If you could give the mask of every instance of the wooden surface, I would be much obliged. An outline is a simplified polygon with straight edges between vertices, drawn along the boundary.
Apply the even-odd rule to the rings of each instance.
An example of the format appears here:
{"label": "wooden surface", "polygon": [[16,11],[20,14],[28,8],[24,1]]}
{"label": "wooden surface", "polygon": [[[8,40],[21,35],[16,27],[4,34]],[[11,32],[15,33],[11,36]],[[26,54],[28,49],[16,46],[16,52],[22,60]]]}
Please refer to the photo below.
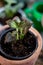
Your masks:
{"label": "wooden surface", "polygon": [[43,50],[42,50],[38,59],[35,65],[43,65]]}
{"label": "wooden surface", "polygon": [[[43,41],[42,43],[42,50],[37,61],[35,65],[43,65]],[[41,33],[42,37],[42,42],[43,40],[43,32]]]}

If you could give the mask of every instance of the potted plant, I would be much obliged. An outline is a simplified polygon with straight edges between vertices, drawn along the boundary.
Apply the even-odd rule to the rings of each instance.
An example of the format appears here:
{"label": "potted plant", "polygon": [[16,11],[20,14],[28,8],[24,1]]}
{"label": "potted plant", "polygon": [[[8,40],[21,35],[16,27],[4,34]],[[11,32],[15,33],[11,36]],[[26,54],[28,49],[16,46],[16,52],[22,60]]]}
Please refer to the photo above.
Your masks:
{"label": "potted plant", "polygon": [[[21,18],[15,17],[14,18],[14,19],[9,21],[9,22],[6,23],[9,24],[10,28],[3,31],[3,33],[1,33],[0,38],[0,53],[1,51],[0,60],[0,65],[34,65],[40,53],[42,46],[42,39],[39,33],[38,34],[38,30],[37,32],[33,27],[32,28],[30,23],[26,18],[23,20],[19,19]],[[30,28],[30,29],[29,30],[29,28]]]}
{"label": "potted plant", "polygon": [[[14,17],[18,10],[24,7],[24,3],[22,2],[19,3],[15,0],[10,0],[12,1],[6,0],[5,0],[2,2],[6,4],[0,9],[0,20],[2,24],[5,24],[5,21],[9,19],[12,19]],[[8,15],[9,15],[9,16],[8,17]]]}

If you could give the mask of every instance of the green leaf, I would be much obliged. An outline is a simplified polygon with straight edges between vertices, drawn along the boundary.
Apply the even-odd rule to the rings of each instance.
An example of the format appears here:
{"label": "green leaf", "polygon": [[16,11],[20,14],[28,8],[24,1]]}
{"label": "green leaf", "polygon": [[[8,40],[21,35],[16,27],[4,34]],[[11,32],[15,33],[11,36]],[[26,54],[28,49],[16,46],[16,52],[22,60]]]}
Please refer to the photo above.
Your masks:
{"label": "green leaf", "polygon": [[17,3],[17,0],[6,0],[4,1],[11,5],[13,3]]}
{"label": "green leaf", "polygon": [[8,5],[5,6],[5,11],[6,15],[8,18],[13,16],[14,12],[13,14],[11,7]]}
{"label": "green leaf", "polygon": [[13,7],[12,8],[12,12],[16,13],[14,12],[16,12],[21,8],[23,8],[24,4],[25,3],[19,3]]}
{"label": "green leaf", "polygon": [[16,25],[15,21],[11,21],[10,26],[13,28],[17,28],[17,23]]}

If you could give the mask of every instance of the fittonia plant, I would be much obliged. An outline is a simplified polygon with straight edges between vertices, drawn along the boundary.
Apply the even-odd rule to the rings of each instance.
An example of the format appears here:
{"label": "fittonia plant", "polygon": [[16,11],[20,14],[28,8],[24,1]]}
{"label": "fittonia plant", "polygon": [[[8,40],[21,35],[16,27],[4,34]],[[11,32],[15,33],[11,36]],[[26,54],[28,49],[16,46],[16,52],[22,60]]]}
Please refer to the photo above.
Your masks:
{"label": "fittonia plant", "polygon": [[[0,18],[9,17],[7,18],[12,17],[13,17],[14,14],[25,5],[24,4],[23,2],[17,3],[17,1],[15,0],[10,0],[12,1],[8,0],[4,0],[8,3],[4,6],[4,8],[2,12],[0,12]],[[13,5],[15,6],[12,6]]]}
{"label": "fittonia plant", "polygon": [[0,18],[9,17],[7,18],[12,17],[13,17],[13,16],[19,9],[23,8],[25,4],[24,3],[24,2],[28,2],[28,0],[3,0],[5,1],[2,1],[6,3],[4,7],[2,9],[0,13]]}
{"label": "fittonia plant", "polygon": [[[7,21],[7,23],[10,27],[15,29],[16,30],[12,32],[13,39],[14,38],[17,40],[23,39],[25,34],[27,33],[32,24],[27,20],[22,21],[24,20],[21,21],[19,17],[15,17],[14,20],[11,20]],[[10,35],[11,37],[11,32]]]}
{"label": "fittonia plant", "polygon": [[7,16],[7,17],[11,17],[20,9],[25,5],[22,3],[20,3],[18,4],[13,7],[9,6],[10,5],[5,6],[5,12]]}

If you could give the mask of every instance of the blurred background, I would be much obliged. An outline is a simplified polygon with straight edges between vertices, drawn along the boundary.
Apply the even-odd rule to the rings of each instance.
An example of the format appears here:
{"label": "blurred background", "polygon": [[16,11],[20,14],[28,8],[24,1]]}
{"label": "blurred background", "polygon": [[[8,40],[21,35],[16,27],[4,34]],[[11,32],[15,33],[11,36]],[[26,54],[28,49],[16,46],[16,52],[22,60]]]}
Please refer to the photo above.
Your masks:
{"label": "blurred background", "polygon": [[[24,17],[25,17],[32,21],[33,25],[33,27],[37,29],[41,35],[42,37],[42,41],[43,39],[43,0],[0,0],[0,26],[2,26],[6,25],[6,21],[9,19],[12,19],[14,16],[18,16],[23,18]],[[36,63],[36,65],[43,65],[43,42],[42,45],[42,50],[38,59]]]}

